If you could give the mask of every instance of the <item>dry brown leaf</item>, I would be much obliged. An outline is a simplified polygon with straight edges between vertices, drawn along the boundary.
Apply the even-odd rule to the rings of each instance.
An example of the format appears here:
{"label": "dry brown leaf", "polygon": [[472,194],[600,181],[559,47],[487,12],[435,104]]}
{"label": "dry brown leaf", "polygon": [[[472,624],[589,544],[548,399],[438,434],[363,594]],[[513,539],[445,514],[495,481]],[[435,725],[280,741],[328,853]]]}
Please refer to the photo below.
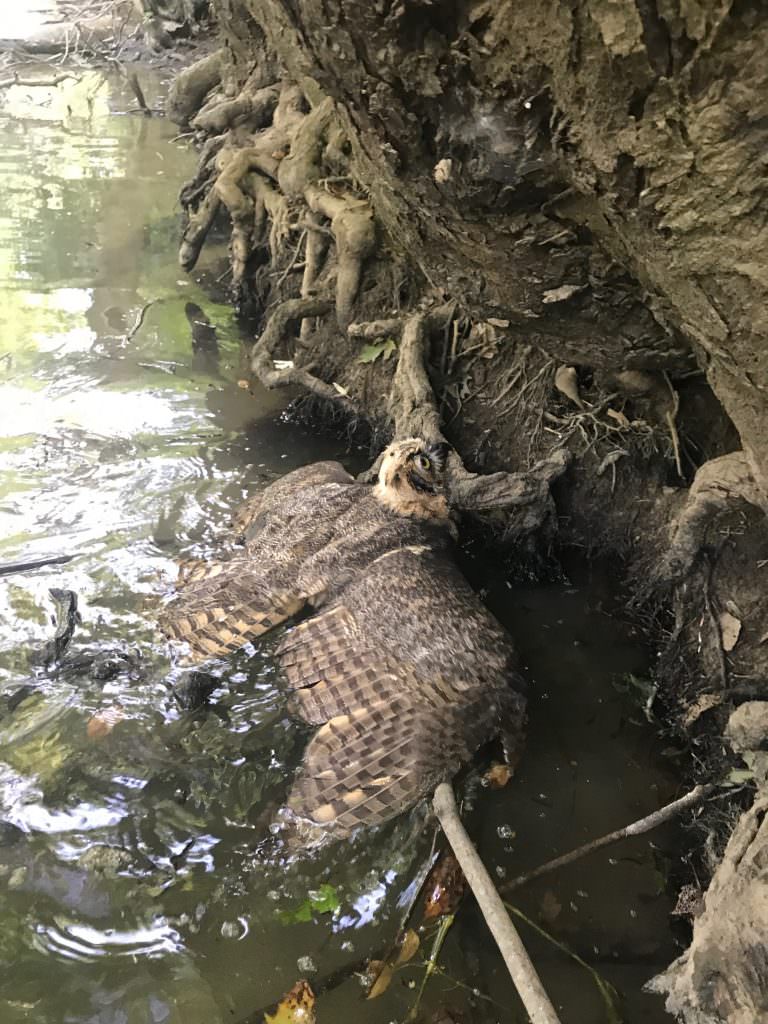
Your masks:
{"label": "dry brown leaf", "polygon": [[244,390],[250,390],[250,382],[245,379],[241,379],[236,382],[238,387]]}
{"label": "dry brown leaf", "polygon": [[574,404],[583,409],[584,405],[579,392],[577,371],[571,366],[559,366],[555,374],[554,381],[555,386],[560,392],[571,400]]}
{"label": "dry brown leaf", "polygon": [[742,622],[728,611],[723,611],[719,617],[719,621],[722,647],[725,652],[729,652],[733,650],[737,643],[742,629]]}
{"label": "dry brown leaf", "polygon": [[86,727],[87,736],[91,739],[99,739],[109,734],[115,726],[124,716],[124,711],[118,704],[104,709],[94,714],[89,720]]}
{"label": "dry brown leaf", "polygon": [[552,890],[546,890],[542,897],[540,907],[540,914],[542,919],[547,923],[551,924],[556,920],[563,907]]}
{"label": "dry brown leaf", "polygon": [[274,1014],[265,1014],[265,1024],[315,1024],[316,1020],[315,1009],[315,996],[308,982],[300,979],[278,1004]]}
{"label": "dry brown leaf", "polygon": [[545,291],[542,296],[542,304],[550,304],[566,301],[577,294],[584,290],[585,285],[565,284],[557,288]]}
{"label": "dry brown leaf", "polygon": [[629,428],[631,424],[625,414],[621,411],[608,408],[605,414],[613,419],[623,428]]}
{"label": "dry brown leaf", "polygon": [[483,784],[492,789],[500,789],[507,785],[512,776],[512,771],[509,765],[502,763],[492,764],[483,777]]}
{"label": "dry brown leaf", "polygon": [[420,940],[417,934],[414,930],[409,928],[405,932],[393,966],[396,967],[408,962],[415,956],[419,948]]}
{"label": "dry brown leaf", "polygon": [[423,917],[425,921],[454,913],[460,902],[465,890],[466,882],[464,875],[458,862],[452,853],[445,852],[432,871],[427,881],[425,890],[426,894]]}
{"label": "dry brown leaf", "polygon": [[689,727],[698,720],[702,714],[722,703],[722,695],[710,693],[701,695],[688,707],[683,720],[684,727]]}
{"label": "dry brown leaf", "polygon": [[479,355],[486,359],[492,359],[496,354],[498,346],[498,339],[496,329],[487,321],[477,321],[472,324],[467,340],[466,347],[478,350]]}
{"label": "dry brown leaf", "polygon": [[393,978],[394,970],[390,964],[384,961],[371,961],[368,966],[368,972],[374,979],[366,998],[370,1000],[381,996],[388,988]]}

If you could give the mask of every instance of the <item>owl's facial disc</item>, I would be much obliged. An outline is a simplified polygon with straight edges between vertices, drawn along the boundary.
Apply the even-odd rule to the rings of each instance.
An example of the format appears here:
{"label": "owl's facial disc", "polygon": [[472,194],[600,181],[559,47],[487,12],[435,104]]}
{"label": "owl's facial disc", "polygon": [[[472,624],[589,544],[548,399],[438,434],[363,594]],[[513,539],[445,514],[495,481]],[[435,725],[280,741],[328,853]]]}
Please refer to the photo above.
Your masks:
{"label": "owl's facial disc", "polygon": [[412,500],[440,495],[444,492],[444,478],[445,464],[449,448],[445,443],[431,444],[419,439],[408,439],[393,443],[385,452],[379,474],[379,487],[404,495],[409,491]]}

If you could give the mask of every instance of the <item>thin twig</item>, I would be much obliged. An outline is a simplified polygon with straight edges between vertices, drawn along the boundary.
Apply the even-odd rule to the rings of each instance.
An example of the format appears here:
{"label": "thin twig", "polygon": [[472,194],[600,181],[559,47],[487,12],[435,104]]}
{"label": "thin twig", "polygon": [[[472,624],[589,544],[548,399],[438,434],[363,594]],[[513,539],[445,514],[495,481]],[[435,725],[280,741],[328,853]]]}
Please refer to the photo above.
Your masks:
{"label": "thin twig", "polygon": [[159,300],[152,299],[143,305],[133,326],[125,336],[124,341],[126,343],[130,342],[142,326],[146,313],[150,307]]}
{"label": "thin twig", "polygon": [[135,71],[130,71],[126,76],[129,84],[134,94],[138,104],[144,116],[151,117],[153,112],[148,106],[142,89]]}
{"label": "thin twig", "polygon": [[50,565],[65,564],[73,559],[74,555],[62,555],[25,562],[20,562],[0,564],[0,576],[4,576],[22,572],[30,571]]}
{"label": "thin twig", "polygon": [[307,230],[305,227],[302,231],[294,252],[290,261],[274,286],[275,290],[279,289],[286,278],[296,264],[303,244],[307,234]]}
{"label": "thin twig", "polygon": [[429,958],[426,964],[426,969],[413,1004],[406,1019],[409,1023],[416,1020],[425,989],[429,979],[436,970],[440,953],[446,937],[455,919],[455,914],[451,913],[441,918],[433,943]]}
{"label": "thin twig", "polygon": [[517,991],[533,1024],[560,1024],[558,1015],[545,991],[515,927],[493,882],[462,824],[451,785],[442,782],[435,791],[433,802],[434,810],[501,953]]}
{"label": "thin twig", "polygon": [[726,690],[728,685],[728,674],[727,661],[723,650],[721,628],[714,606],[712,598],[712,584],[714,575],[715,561],[709,554],[705,552],[706,569],[703,584],[703,596],[705,606],[710,623],[718,664],[721,690]]}
{"label": "thin twig", "polygon": [[538,934],[590,973],[600,994],[604,1001],[611,1024],[621,1024],[621,1019],[618,1015],[616,1007],[617,995],[612,985],[607,981],[586,961],[572,950],[564,943],[557,939],[514,905],[505,902],[504,905],[508,912],[516,916],[527,924]]}
{"label": "thin twig", "polygon": [[587,855],[625,838],[642,834],[655,828],[687,809],[703,801],[715,791],[716,785],[698,785],[685,795],[642,818],[626,826],[594,840],[547,862],[532,871],[510,880],[501,887],[501,891],[506,893],[516,889],[542,876],[576,861]]}

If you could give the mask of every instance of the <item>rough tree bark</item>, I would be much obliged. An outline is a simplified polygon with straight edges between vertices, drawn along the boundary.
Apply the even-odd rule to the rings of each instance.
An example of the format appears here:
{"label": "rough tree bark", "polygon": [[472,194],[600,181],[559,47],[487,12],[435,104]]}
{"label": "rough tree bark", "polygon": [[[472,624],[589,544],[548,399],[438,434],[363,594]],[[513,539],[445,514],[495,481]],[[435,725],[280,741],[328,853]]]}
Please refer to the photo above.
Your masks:
{"label": "rough tree bark", "polygon": [[[173,118],[196,129],[201,145],[200,171],[181,193],[189,218],[179,257],[185,269],[194,265],[213,225],[228,223],[233,298],[264,317],[251,368],[266,386],[298,386],[392,433],[424,432],[451,440],[456,503],[473,509],[510,508],[516,537],[553,521],[549,484],[563,473],[567,448],[573,465],[555,486],[561,539],[629,554],[640,600],[666,595],[670,619],[659,683],[689,731],[724,722],[737,690],[768,672],[768,598],[761,577],[768,559],[765,511],[768,504],[768,181],[768,14],[757,0],[349,0],[218,0],[221,49],[179,76],[168,105]],[[675,1008],[702,1004],[681,993],[693,976],[670,971]],[[741,620],[738,646],[724,644],[722,613]],[[690,1021],[721,1020],[713,1003]],[[748,989],[750,964],[729,966]],[[464,461],[497,474],[470,474]]]}

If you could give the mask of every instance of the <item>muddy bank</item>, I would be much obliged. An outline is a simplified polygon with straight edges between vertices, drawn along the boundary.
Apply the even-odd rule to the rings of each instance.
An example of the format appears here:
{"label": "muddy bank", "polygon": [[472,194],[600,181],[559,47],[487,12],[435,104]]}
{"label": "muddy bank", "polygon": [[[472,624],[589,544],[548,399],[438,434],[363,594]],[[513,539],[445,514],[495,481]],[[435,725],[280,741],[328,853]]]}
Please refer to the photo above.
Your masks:
{"label": "muddy bank", "polygon": [[[730,714],[747,699],[768,699],[768,533],[765,521],[768,486],[768,369],[766,189],[762,166],[768,21],[757,3],[668,5],[660,12],[638,3],[547,5],[331,3],[231,0],[218,6],[220,48],[179,76],[168,104],[169,115],[194,131],[201,148],[199,171],[181,192],[188,220],[180,252],[181,267],[192,269],[209,234],[230,238],[228,283],[234,303],[259,324],[252,360],[253,375],[268,387],[295,386],[347,421],[369,424],[376,439],[413,433],[447,439],[454,447],[453,503],[501,531],[534,559],[562,545],[621,556],[630,603],[655,638],[660,653],[652,701],[689,755],[686,773],[717,782],[739,758],[721,742]],[[738,876],[727,853],[694,932],[693,952],[668,971],[669,1009],[692,1021],[746,1020],[765,997],[765,978],[735,942],[712,933],[713,906],[740,902]],[[728,959],[727,984],[711,985],[689,967],[710,942]],[[752,811],[737,828],[762,842]]]}

